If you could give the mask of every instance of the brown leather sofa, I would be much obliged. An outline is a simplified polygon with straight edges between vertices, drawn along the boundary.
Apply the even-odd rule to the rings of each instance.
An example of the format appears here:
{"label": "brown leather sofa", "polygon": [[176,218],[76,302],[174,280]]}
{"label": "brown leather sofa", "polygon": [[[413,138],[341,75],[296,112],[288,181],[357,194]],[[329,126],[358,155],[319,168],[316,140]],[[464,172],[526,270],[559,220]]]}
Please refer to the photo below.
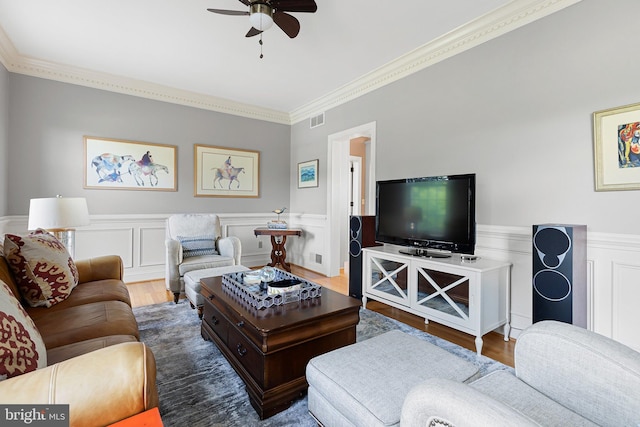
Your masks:
{"label": "brown leather sofa", "polygon": [[[123,267],[121,258],[117,256],[105,256],[76,262],[80,280],[67,299],[49,308],[23,306],[38,328],[47,350],[47,367],[5,380],[0,382],[0,404],[70,404],[70,425],[75,426],[92,426],[107,425],[152,408],[158,406],[155,359],[150,349],[138,341],[139,333],[136,320],[133,314],[128,291],[123,281]],[[0,256],[0,279],[9,285],[17,299],[21,300],[20,294],[4,257]]]}

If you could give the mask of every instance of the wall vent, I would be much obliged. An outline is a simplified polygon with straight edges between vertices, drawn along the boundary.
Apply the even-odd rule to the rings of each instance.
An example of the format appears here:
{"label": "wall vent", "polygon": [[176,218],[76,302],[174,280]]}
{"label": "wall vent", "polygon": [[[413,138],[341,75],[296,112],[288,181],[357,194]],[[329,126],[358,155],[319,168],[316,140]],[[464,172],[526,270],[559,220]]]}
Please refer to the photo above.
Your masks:
{"label": "wall vent", "polygon": [[325,113],[323,112],[319,114],[310,118],[310,128],[312,129],[319,126],[324,125],[325,121]]}

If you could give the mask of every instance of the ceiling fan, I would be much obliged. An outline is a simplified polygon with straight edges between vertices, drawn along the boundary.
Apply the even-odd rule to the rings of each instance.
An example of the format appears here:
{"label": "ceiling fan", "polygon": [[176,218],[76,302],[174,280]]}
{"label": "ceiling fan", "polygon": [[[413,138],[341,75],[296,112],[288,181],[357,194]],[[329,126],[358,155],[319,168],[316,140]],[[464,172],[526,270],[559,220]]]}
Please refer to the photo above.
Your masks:
{"label": "ceiling fan", "polygon": [[300,30],[300,23],[295,17],[285,12],[302,12],[313,13],[317,11],[317,6],[314,0],[239,0],[240,2],[249,7],[249,11],[241,11],[218,9],[206,9],[210,12],[227,15],[249,16],[249,18],[252,28],[247,32],[246,37],[251,37],[259,34],[271,27],[274,23],[286,33],[290,38],[295,38],[298,34]]}

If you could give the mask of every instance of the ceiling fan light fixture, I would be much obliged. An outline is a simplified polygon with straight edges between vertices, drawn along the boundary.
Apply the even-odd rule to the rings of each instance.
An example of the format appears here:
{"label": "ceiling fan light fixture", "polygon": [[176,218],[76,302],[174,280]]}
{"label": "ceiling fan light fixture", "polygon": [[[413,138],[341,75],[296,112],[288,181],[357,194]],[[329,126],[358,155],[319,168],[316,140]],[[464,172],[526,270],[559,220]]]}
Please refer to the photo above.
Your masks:
{"label": "ceiling fan light fixture", "polygon": [[250,14],[249,19],[252,27],[260,31],[264,31],[270,28],[273,24],[273,20],[272,16],[273,10],[269,5],[262,3],[252,3],[250,9]]}

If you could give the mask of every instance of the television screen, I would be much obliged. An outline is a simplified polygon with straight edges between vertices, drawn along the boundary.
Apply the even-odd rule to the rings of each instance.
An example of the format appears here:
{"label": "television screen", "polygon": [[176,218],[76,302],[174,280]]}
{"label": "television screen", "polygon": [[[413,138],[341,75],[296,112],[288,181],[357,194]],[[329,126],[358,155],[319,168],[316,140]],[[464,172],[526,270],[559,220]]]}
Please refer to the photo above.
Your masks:
{"label": "television screen", "polygon": [[475,174],[468,174],[381,181],[377,182],[376,221],[376,240],[381,242],[420,248],[430,248],[473,255],[475,244]]}

